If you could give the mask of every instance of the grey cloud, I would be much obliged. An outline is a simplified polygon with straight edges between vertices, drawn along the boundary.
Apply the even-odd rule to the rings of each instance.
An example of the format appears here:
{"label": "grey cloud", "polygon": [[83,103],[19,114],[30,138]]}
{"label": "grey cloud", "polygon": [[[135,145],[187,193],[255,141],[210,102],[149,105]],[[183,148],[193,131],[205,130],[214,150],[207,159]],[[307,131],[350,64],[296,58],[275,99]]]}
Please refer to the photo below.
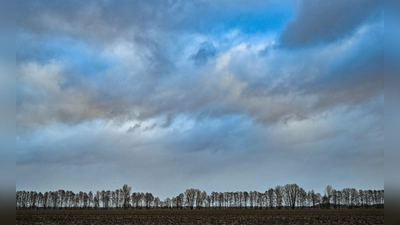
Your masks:
{"label": "grey cloud", "polygon": [[[122,124],[127,121],[136,119],[142,121],[155,118],[166,118],[156,122],[162,127],[168,127],[177,115],[184,114],[195,118],[220,117],[231,114],[242,114],[250,116],[256,121],[261,121],[266,125],[289,120],[301,120],[341,105],[354,105],[365,102],[381,93],[383,80],[379,74],[382,72],[381,45],[382,34],[374,28],[366,34],[373,37],[354,41],[361,42],[354,52],[344,51],[349,58],[343,62],[338,62],[340,57],[330,58],[328,53],[336,48],[335,44],[298,51],[274,47],[271,54],[259,57],[259,49],[252,53],[249,47],[246,54],[240,51],[233,53],[224,71],[217,71],[212,66],[204,63],[211,60],[218,61],[223,54],[228,54],[231,49],[219,52],[217,58],[215,47],[209,42],[202,43],[196,53],[190,57],[196,65],[204,64],[197,70],[190,70],[187,64],[182,68],[177,67],[175,62],[182,60],[176,52],[178,44],[172,45],[173,41],[163,30],[151,30],[156,28],[151,26],[144,32],[125,32],[118,27],[114,28],[123,31],[112,38],[116,43],[120,43],[119,36],[136,47],[127,50],[134,52],[138,59],[120,62],[107,72],[104,79],[63,88],[62,82],[69,79],[66,71],[60,71],[59,80],[44,79],[47,83],[53,81],[53,85],[44,84],[37,80],[39,86],[34,86],[34,92],[22,88],[18,90],[18,127],[29,127],[29,123],[34,123],[38,126],[56,121],[69,124],[75,124],[86,120],[103,119]],[[113,22],[112,17],[95,4],[87,4],[83,7],[94,8],[86,14],[77,14],[69,19],[83,20],[75,22],[82,24],[86,21],[85,16],[94,17],[101,23],[117,23],[118,16]],[[55,12],[54,17],[65,17],[78,13],[67,5],[65,11],[58,11],[59,4],[46,5],[43,15]],[[141,15],[127,15],[119,24],[128,29],[143,19],[129,21],[129,16],[136,17]],[[34,26],[21,17],[20,26],[25,27],[43,26],[42,29],[49,29],[47,22],[40,21]],[[115,5],[114,13],[121,11],[121,15],[125,13],[127,6]],[[143,11],[158,12],[151,3],[148,8],[144,2]],[[22,80],[20,86],[33,86],[32,81]],[[317,7],[305,2],[299,16],[309,7]],[[89,27],[87,32],[102,37],[101,31],[91,31]],[[336,7],[342,9],[348,6],[343,3]],[[370,9],[375,3],[371,2],[364,10]],[[103,29],[112,29],[112,25],[105,25]],[[35,113],[37,108],[43,113]],[[46,71],[46,64],[42,69]]]}
{"label": "grey cloud", "polygon": [[[195,29],[199,26],[199,22],[196,18],[200,16],[203,9],[207,15],[208,6],[203,3],[195,1],[171,1],[153,0],[151,1],[70,1],[32,2],[21,1],[17,3],[22,6],[17,12],[17,25],[22,28],[36,33],[64,35],[69,35],[80,38],[85,38],[95,42],[105,43],[118,38],[131,38],[137,35],[144,36],[149,36],[155,30],[162,32],[167,31],[175,31],[190,28]],[[40,12],[39,16],[36,12]]]}
{"label": "grey cloud", "polygon": [[316,105],[323,106],[327,104],[332,105],[340,105],[342,104],[357,105],[364,101],[379,95],[383,94],[384,84],[384,58],[383,35],[383,27],[378,26],[378,28],[373,28],[377,33],[364,34],[359,43],[344,54],[343,59],[339,59],[329,72],[325,76],[318,78],[311,82],[305,84],[304,89],[307,94],[317,94],[321,97]]}
{"label": "grey cloud", "polygon": [[246,20],[246,16],[252,15],[259,10],[269,10],[271,5],[286,4],[292,1],[265,1],[261,2],[256,0],[248,1],[237,1],[233,4],[227,0],[215,2],[174,0],[170,1],[157,0],[143,1],[79,1],[75,0],[67,1],[56,0],[49,2],[35,2],[18,0],[16,4],[20,6],[17,12],[16,21],[19,28],[40,34],[49,34],[64,35],[87,40],[94,44],[103,44],[118,39],[129,39],[135,36],[170,35],[177,37],[185,33],[194,34],[215,34],[220,35],[222,30],[241,29],[249,27],[249,23],[242,27],[238,27],[240,21],[231,21],[238,18]]}
{"label": "grey cloud", "polygon": [[[121,123],[134,119],[142,121],[157,118],[156,126],[169,127],[177,115],[186,115],[199,119],[211,117],[222,118],[226,115],[235,114],[247,115],[266,125],[293,120],[302,120],[312,117],[336,107],[365,104],[381,94],[383,89],[382,68],[382,48],[378,43],[382,36],[378,34],[372,38],[361,39],[355,46],[344,52],[349,58],[340,63],[340,56],[333,59],[321,57],[321,49],[308,50],[288,57],[293,52],[284,50],[275,50],[273,57],[262,57],[260,62],[252,62],[255,70],[262,70],[265,63],[269,68],[269,74],[259,77],[253,77],[249,74],[241,74],[241,70],[253,59],[247,59],[243,61],[241,57],[237,56],[238,61],[232,60],[228,71],[235,76],[228,76],[212,71],[203,73],[197,77],[189,77],[177,74],[172,77],[157,79],[140,75],[135,79],[121,82],[118,77],[110,76],[105,82],[107,86],[102,85],[93,92],[78,92],[74,89],[64,90],[81,94],[77,99],[61,97],[59,87],[49,90],[52,96],[51,102],[60,102],[50,108],[47,102],[41,100],[39,94],[20,96],[24,101],[19,107],[19,126],[25,126],[24,121],[49,122],[53,120],[71,123],[99,118]],[[44,107],[46,113],[42,113],[40,117],[34,117],[30,108],[35,100],[35,108]],[[80,106],[79,111],[68,110],[70,102],[75,102],[75,109]],[[293,70],[287,76],[281,70]],[[337,48],[331,45],[325,52],[330,52],[329,48]],[[59,106],[60,111],[53,111]],[[326,64],[331,65],[325,70]],[[64,114],[65,109],[70,113]],[[284,76],[273,76],[277,74]]]}
{"label": "grey cloud", "polygon": [[156,128],[158,124],[156,123],[151,124],[153,125],[147,126],[143,129],[143,131],[147,131],[152,130]]}
{"label": "grey cloud", "polygon": [[216,49],[212,43],[208,42],[204,42],[202,43],[201,43],[197,53],[193,54],[189,59],[194,61],[194,64],[198,66],[201,66],[207,63],[208,59],[216,55]]}
{"label": "grey cloud", "polygon": [[[162,198],[174,196],[190,186],[194,186],[208,192],[220,190],[261,190],[294,181],[305,188],[313,189],[321,182],[325,185],[334,181],[334,185],[354,186],[360,188],[380,187],[383,177],[378,175],[382,172],[383,150],[374,135],[369,136],[367,142],[363,139],[344,140],[352,133],[358,134],[362,130],[369,134],[369,126],[375,127],[376,123],[365,116],[355,120],[345,112],[328,115],[328,121],[334,122],[329,129],[342,131],[310,142],[291,142],[301,132],[306,132],[312,136],[324,131],[326,126],[325,119],[317,121],[318,126],[312,125],[307,129],[279,126],[272,129],[254,124],[245,117],[239,116],[220,119],[209,119],[195,123],[192,129],[182,129],[178,124],[158,134],[157,142],[152,135],[127,133],[119,134],[115,133],[116,127],[105,126],[105,131],[99,131],[97,126],[90,125],[82,130],[84,126],[54,127],[49,130],[58,128],[69,134],[57,139],[58,135],[53,132],[44,136],[45,140],[39,135],[30,140],[26,139],[18,139],[17,164],[17,189],[51,190],[60,188],[67,189],[91,190],[120,188],[121,183],[128,183],[137,191],[149,191]],[[272,135],[281,129],[280,138]],[[347,126],[350,119],[353,126]],[[268,179],[258,179],[266,175]],[[41,172],[31,174],[32,170]],[[356,174],[350,178],[349,173]],[[239,179],[247,182],[236,182]],[[93,128],[97,132],[90,132]],[[360,115],[356,113],[355,118]]]}
{"label": "grey cloud", "polygon": [[[119,2],[109,1],[104,1],[100,2],[96,1],[70,1],[34,2],[27,2],[23,1],[18,3],[22,6],[18,11],[17,24],[23,28],[31,30],[37,33],[44,33],[49,32],[51,33],[76,35],[80,37],[85,37],[94,40],[102,40],[106,41],[118,37],[123,37],[133,31],[138,31],[142,30],[142,33],[152,27],[157,26],[157,20],[164,21],[155,15],[158,12],[162,12],[161,17],[164,17],[169,11],[159,11],[158,8],[162,8],[166,5],[176,3],[168,3],[165,1],[123,1]],[[38,10],[41,12],[39,16],[37,14]]]}
{"label": "grey cloud", "polygon": [[151,75],[157,77],[161,77],[169,74],[175,68],[174,63],[169,59],[173,56],[168,54],[168,50],[166,46],[163,46],[163,43],[160,44],[157,40],[153,40],[152,37],[140,36],[135,36],[134,41],[146,51],[147,49],[148,53],[142,52],[144,53],[139,53],[145,60],[146,66],[147,64],[146,71],[146,76]]}
{"label": "grey cloud", "polygon": [[162,126],[158,126],[158,124],[156,123],[154,123],[148,126],[146,126],[141,129],[142,125],[139,123],[135,124],[135,125],[130,127],[127,131],[128,133],[136,131],[142,131],[144,132],[153,130],[158,127],[165,128],[169,126],[170,124],[170,123],[166,125],[164,123]]}
{"label": "grey cloud", "polygon": [[260,50],[258,54],[261,56],[268,56],[271,52],[272,51],[274,50],[275,46],[267,45],[267,46],[263,48],[265,49]]}
{"label": "grey cloud", "polygon": [[353,34],[356,28],[367,21],[373,20],[381,16],[383,8],[383,1],[375,0],[353,0],[351,1],[343,0],[337,1],[302,1],[299,11],[295,17],[287,26],[281,37],[282,45],[288,47],[295,47],[332,42],[349,36]]}
{"label": "grey cloud", "polygon": [[139,129],[141,126],[141,124],[137,123],[139,124],[135,124],[135,125],[130,127],[127,131],[128,132],[134,132],[134,131]]}
{"label": "grey cloud", "polygon": [[[305,119],[332,109],[336,107],[347,107],[351,108],[360,105],[367,104],[383,94],[383,75],[384,69],[383,58],[383,26],[381,22],[369,24],[363,33],[355,34],[343,40],[343,43],[353,43],[333,58],[328,49],[332,49],[341,48],[341,42],[325,47],[317,47],[300,51],[290,56],[284,53],[292,50],[274,50],[275,55],[283,54],[285,58],[286,62],[282,63],[278,60],[272,61],[271,66],[277,61],[277,67],[269,70],[273,74],[280,74],[282,69],[289,65],[294,69],[291,76],[280,76],[279,82],[275,82],[264,78],[257,78],[253,80],[249,80],[248,85],[243,89],[242,94],[244,98],[257,99],[255,98],[276,99],[274,106],[276,113],[272,109],[270,114],[258,117],[263,121],[267,122],[290,119]],[[279,102],[279,96],[287,101]],[[289,109],[284,107],[289,105]],[[293,55],[296,57],[292,60]]]}

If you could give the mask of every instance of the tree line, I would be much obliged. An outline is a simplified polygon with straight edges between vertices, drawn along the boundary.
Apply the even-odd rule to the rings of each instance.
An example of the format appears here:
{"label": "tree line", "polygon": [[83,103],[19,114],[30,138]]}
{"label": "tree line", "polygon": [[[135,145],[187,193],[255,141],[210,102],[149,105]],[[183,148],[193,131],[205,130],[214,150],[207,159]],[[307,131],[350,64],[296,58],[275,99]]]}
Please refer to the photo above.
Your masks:
{"label": "tree line", "polygon": [[113,190],[106,190],[86,193],[81,191],[77,193],[61,190],[42,193],[34,191],[16,191],[16,209],[23,209],[110,209],[114,208],[135,209],[201,209],[208,208],[212,209],[231,208],[274,209],[291,208],[289,209],[302,208],[333,208],[337,209],[346,208],[384,208],[384,190],[358,190],[354,188],[345,188],[341,190],[334,189],[329,185],[325,188],[323,196],[313,190],[307,191],[295,184],[287,184],[283,186],[278,185],[274,188],[270,188],[264,192],[253,191],[219,192],[212,192],[208,194],[204,191],[198,189],[190,188],[174,197],[162,200],[151,193],[135,192],[131,192],[131,187],[126,184],[120,189]]}

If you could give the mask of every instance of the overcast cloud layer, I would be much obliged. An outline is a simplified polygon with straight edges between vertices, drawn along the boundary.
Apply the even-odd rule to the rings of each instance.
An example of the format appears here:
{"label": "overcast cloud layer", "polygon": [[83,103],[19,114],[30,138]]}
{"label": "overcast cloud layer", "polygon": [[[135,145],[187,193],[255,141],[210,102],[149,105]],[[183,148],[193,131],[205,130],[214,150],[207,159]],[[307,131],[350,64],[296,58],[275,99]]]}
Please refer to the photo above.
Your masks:
{"label": "overcast cloud layer", "polygon": [[77,191],[114,190],[126,183],[132,186],[134,191],[150,191],[162,198],[176,195],[191,187],[209,191],[263,190],[288,183],[296,183],[303,188],[321,190],[329,184],[336,188],[352,187],[364,189],[382,189],[384,184],[383,85],[383,2],[375,0],[357,1],[217,1],[104,1],[17,1],[17,176],[16,181],[17,189],[42,191],[64,189]]}

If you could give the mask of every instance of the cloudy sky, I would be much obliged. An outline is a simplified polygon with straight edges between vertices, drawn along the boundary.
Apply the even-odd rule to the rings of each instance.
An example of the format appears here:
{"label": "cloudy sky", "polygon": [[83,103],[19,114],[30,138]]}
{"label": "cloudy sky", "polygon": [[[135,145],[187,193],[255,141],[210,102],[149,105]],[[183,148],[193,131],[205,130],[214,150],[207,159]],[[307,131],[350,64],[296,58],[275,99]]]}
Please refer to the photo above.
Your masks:
{"label": "cloudy sky", "polygon": [[384,147],[383,40],[384,33],[383,2],[376,0],[300,1],[295,0],[273,1],[172,1],[17,1],[16,59],[17,87],[16,105],[17,113],[16,189],[46,191],[62,189],[77,191],[115,190],[125,184],[132,186],[133,191],[150,192],[162,198],[175,196],[190,187],[208,191],[266,190],[277,185],[295,183],[307,190],[314,189],[321,192],[328,183],[337,189],[352,187],[363,189],[382,189],[384,185]]}

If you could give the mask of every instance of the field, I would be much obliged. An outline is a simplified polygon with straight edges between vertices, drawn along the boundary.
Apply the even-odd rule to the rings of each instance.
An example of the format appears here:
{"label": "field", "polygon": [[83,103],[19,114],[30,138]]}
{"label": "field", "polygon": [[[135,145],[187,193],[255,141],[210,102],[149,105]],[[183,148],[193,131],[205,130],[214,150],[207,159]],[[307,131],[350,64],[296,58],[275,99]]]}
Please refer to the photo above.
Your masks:
{"label": "field", "polygon": [[384,209],[361,209],[341,210],[317,209],[295,210],[255,210],[224,209],[220,210],[17,210],[16,217],[16,224],[384,224]]}

